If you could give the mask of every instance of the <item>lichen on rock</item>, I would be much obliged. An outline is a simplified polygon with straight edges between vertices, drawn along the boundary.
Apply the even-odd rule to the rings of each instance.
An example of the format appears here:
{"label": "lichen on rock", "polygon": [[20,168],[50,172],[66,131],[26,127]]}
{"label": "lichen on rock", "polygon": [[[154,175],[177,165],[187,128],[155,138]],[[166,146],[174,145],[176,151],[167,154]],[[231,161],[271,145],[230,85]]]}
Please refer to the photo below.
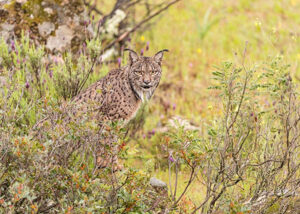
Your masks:
{"label": "lichen on rock", "polygon": [[44,44],[49,51],[54,53],[57,52],[62,52],[68,49],[74,51],[78,51],[79,47],[87,38],[91,38],[93,35],[93,31],[82,0],[6,0],[8,1],[1,0],[0,3],[1,8],[0,11],[0,36],[7,40],[7,41],[21,36],[21,32],[23,31],[29,34],[30,38],[37,44]]}
{"label": "lichen on rock", "polygon": [[51,32],[55,30],[55,25],[53,23],[49,22],[44,22],[38,25],[39,34],[43,37],[46,37],[51,34]]}
{"label": "lichen on rock", "polygon": [[55,51],[63,52],[66,48],[70,47],[72,38],[73,38],[74,34],[73,30],[71,29],[66,25],[62,25],[61,27],[60,25],[56,31],[56,35],[54,36],[50,36],[47,40],[46,48],[47,48],[51,51]]}

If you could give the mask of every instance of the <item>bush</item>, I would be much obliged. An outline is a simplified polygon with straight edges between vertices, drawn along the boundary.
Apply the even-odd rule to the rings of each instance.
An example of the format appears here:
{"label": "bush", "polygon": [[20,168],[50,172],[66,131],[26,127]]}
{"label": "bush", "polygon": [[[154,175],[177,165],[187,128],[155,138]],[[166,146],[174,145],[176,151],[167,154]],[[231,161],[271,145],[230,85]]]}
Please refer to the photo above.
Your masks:
{"label": "bush", "polygon": [[[72,212],[79,213],[96,212],[121,213],[127,211],[144,211],[151,208],[160,195],[149,184],[149,174],[130,167],[117,174],[112,172],[111,166],[104,170],[96,170],[95,161],[97,143],[102,140],[102,135],[96,122],[87,115],[78,115],[74,116],[67,114],[74,106],[65,103],[63,99],[68,99],[80,92],[85,82],[91,79],[93,65],[87,62],[95,62],[97,49],[99,45],[99,41],[87,41],[87,46],[77,58],[68,53],[62,57],[62,63],[56,60],[48,61],[43,47],[38,48],[31,44],[28,38],[23,36],[20,42],[15,41],[8,45],[2,40],[0,56],[4,86],[1,90],[1,97],[0,104],[1,108],[0,181],[0,211],[6,213],[41,213]],[[124,130],[120,130],[117,124],[112,124],[106,128],[121,138],[115,143],[119,145],[119,156],[126,155],[126,147],[124,143]],[[63,121],[65,117],[70,117],[70,121],[66,125]],[[46,118],[46,120],[36,124],[41,118]],[[154,209],[162,209],[156,205]]]}
{"label": "bush", "polygon": [[[1,77],[5,85],[0,90],[1,121],[0,150],[0,211],[6,213],[72,213],[195,213],[200,210],[204,213],[213,213],[217,211],[228,213],[281,213],[295,209],[290,199],[296,197],[299,191],[299,125],[300,117],[298,96],[289,74],[289,66],[285,64],[281,56],[270,59],[265,63],[248,69],[244,63],[245,57],[240,65],[229,62],[224,63],[212,73],[216,83],[211,89],[219,90],[222,103],[222,115],[206,125],[207,129],[205,134],[201,135],[196,131],[189,131],[185,127],[175,128],[157,136],[158,141],[166,148],[170,178],[169,192],[153,188],[149,183],[151,169],[139,170],[132,166],[125,166],[125,170],[115,173],[111,167],[101,170],[96,169],[95,160],[97,143],[108,133],[118,137],[115,143],[118,148],[118,155],[128,159],[126,128],[120,128],[119,124],[107,124],[106,131],[101,130],[91,114],[76,115],[68,114],[77,106],[64,102],[80,92],[87,81],[98,78],[101,74],[92,72],[98,61],[96,53],[101,41],[89,40],[86,47],[78,57],[68,53],[59,60],[49,59],[43,47],[35,47],[25,35],[20,42],[15,41],[9,45],[1,40],[0,47]],[[206,195],[202,201],[191,202],[185,198],[192,184],[200,182],[205,186]],[[178,172],[189,173],[189,180],[185,183],[179,183]],[[179,192],[179,185],[184,185],[183,191]],[[66,117],[70,118],[68,123],[63,122]],[[43,118],[47,120],[34,125]]]}
{"label": "bush", "polygon": [[184,191],[180,196],[176,198],[176,187],[172,196],[172,187],[170,186],[174,207],[178,204],[185,192],[195,180],[200,179],[206,190],[206,194],[203,201],[194,204],[191,209],[191,213],[195,213],[200,210],[204,213],[214,213],[221,210],[227,213],[281,213],[296,210],[293,206],[291,198],[296,198],[299,193],[299,168],[300,164],[299,153],[299,124],[300,116],[298,95],[289,73],[289,66],[284,63],[283,58],[279,57],[271,58],[265,63],[249,69],[244,64],[238,65],[231,62],[225,62],[212,73],[217,85],[210,88],[220,91],[223,112],[221,118],[216,119],[207,125],[207,134],[202,136],[190,131],[184,131],[184,126],[180,131],[176,130],[168,134],[167,144],[172,151],[169,155],[169,166],[175,168],[175,180],[177,180],[179,166],[183,165],[189,168],[190,176]]}

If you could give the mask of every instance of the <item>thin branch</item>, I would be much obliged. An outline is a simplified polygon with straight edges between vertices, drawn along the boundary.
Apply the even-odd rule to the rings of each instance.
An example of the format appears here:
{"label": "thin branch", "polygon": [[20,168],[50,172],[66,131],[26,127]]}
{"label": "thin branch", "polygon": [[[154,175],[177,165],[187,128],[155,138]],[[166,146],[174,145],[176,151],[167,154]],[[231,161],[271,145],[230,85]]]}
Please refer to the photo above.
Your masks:
{"label": "thin branch", "polygon": [[206,198],[199,206],[195,208],[191,214],[194,214],[205,205],[211,196],[210,196],[206,197]]}
{"label": "thin branch", "polygon": [[[243,102],[247,86],[248,82],[248,78],[247,73],[245,79],[245,80],[242,93],[241,96],[240,103],[239,101],[238,109],[231,124],[230,125],[227,130],[231,129],[235,122],[240,112],[241,106]],[[248,42],[246,42],[243,54],[243,58],[242,65],[244,70],[246,71],[245,65],[244,62],[245,64],[245,59],[247,50],[247,46]]]}
{"label": "thin branch", "polygon": [[127,8],[131,7],[135,5],[140,2],[141,2],[141,0],[137,0],[133,2],[132,2],[127,5]]}
{"label": "thin branch", "polygon": [[91,11],[95,11],[97,14],[101,15],[104,15],[102,11],[99,10],[96,6],[97,5],[91,5],[90,2],[89,2],[85,0],[84,1],[85,6],[87,6],[89,10],[89,14]]}
{"label": "thin branch", "polygon": [[168,166],[169,178],[169,185],[171,197],[173,195],[172,192],[171,176],[171,162],[172,161],[168,160],[168,164],[169,168]]}
{"label": "thin branch", "polygon": [[248,164],[248,166],[253,166],[253,167],[265,165],[264,164],[271,162],[280,163],[283,161],[281,160],[267,160],[261,163],[255,164]]}
{"label": "thin branch", "polygon": [[134,32],[142,26],[147,22],[149,21],[161,13],[169,8],[169,7],[178,2],[182,0],[175,0],[171,2],[164,7],[148,17],[141,21],[137,24],[130,30],[126,32],[125,32],[112,42],[104,48],[104,51],[109,49],[115,45],[117,43],[123,40],[130,34]]}
{"label": "thin branch", "polygon": [[80,93],[80,92],[88,79],[91,73],[93,72],[95,64],[96,64],[97,60],[97,59],[100,54],[96,54],[96,55],[93,60],[92,63],[92,65],[88,72],[84,78],[79,84],[79,86],[77,90],[77,94]]}
{"label": "thin branch", "polygon": [[59,203],[55,203],[51,205],[44,208],[39,208],[37,213],[41,213],[46,212],[51,209],[57,206],[58,204]]}
{"label": "thin branch", "polygon": [[175,185],[174,189],[175,187],[174,192],[173,199],[175,202],[177,190],[177,187],[178,183],[177,185],[178,179],[178,158],[175,163]]}
{"label": "thin branch", "polygon": [[208,213],[212,213],[211,212],[217,200],[221,197],[224,192],[226,188],[224,185],[223,187],[217,196],[215,196],[211,202],[209,208],[210,206]]}
{"label": "thin branch", "polygon": [[191,171],[189,180],[184,190],[177,200],[174,202],[173,207],[179,202],[186,192],[188,188],[194,179],[195,175],[194,177],[195,172],[195,168],[193,167],[192,166],[192,171]]}

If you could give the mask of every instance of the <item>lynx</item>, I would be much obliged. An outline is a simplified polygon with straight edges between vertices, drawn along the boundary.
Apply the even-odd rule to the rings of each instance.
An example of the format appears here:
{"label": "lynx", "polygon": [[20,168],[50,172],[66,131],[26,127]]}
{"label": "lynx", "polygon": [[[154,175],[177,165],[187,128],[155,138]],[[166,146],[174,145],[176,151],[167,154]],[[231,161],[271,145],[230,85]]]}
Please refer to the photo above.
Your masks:
{"label": "lynx", "polygon": [[[73,98],[70,104],[76,107],[66,111],[69,116],[63,119],[63,123],[55,126],[67,126],[74,117],[77,121],[81,120],[79,115],[86,114],[92,115],[92,119],[96,121],[101,126],[105,126],[106,122],[116,121],[124,126],[131,120],[133,119],[143,103],[147,102],[152,96],[160,81],[162,73],[161,65],[164,52],[169,50],[164,49],[158,52],[152,57],[139,56],[134,50],[126,49],[129,53],[129,63],[124,67],[112,70],[104,77]],[[117,140],[115,135],[106,132],[103,137],[96,150],[96,164],[98,168],[104,168],[110,165],[115,170],[122,168],[118,163],[117,152],[117,148],[113,143]],[[107,146],[112,150],[107,153]],[[71,147],[75,145],[70,144]]]}
{"label": "lynx", "polygon": [[117,121],[122,120],[125,124],[133,118],[143,102],[148,101],[152,96],[160,81],[162,72],[161,65],[163,54],[166,50],[159,51],[152,57],[137,56],[139,55],[131,49],[125,49],[129,51],[129,61],[128,65],[122,68],[111,70],[106,76],[99,80],[77,96],[73,98],[72,102],[86,106],[91,101],[95,101],[100,105],[98,119],[101,120]]}

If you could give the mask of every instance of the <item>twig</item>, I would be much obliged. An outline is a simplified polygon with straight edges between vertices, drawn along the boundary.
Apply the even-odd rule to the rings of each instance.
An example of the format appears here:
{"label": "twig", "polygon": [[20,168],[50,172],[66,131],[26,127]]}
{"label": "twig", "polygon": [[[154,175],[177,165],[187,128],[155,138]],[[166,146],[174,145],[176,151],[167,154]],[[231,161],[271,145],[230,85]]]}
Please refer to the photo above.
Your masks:
{"label": "twig", "polygon": [[193,166],[192,169],[189,180],[184,190],[178,199],[174,202],[173,207],[176,206],[177,203],[179,202],[186,192],[188,188],[194,179],[195,168]]}
{"label": "twig", "polygon": [[175,187],[174,192],[173,199],[175,202],[177,190],[178,174],[178,158],[175,163],[175,185],[174,189]]}
{"label": "twig", "polygon": [[169,159],[168,161],[169,169],[168,167],[169,175],[169,181],[170,195],[172,196],[173,195],[172,192],[171,178],[171,162]]}
{"label": "twig", "polygon": [[100,54],[96,54],[96,55],[93,60],[92,63],[92,65],[90,69],[84,78],[80,83],[76,93],[77,96],[78,92],[79,94],[85,84],[88,78],[93,71],[95,65],[97,61],[97,59]]}
{"label": "twig", "polygon": [[241,150],[243,146],[243,145],[248,137],[250,133],[250,131],[249,129],[245,137],[243,135],[240,140],[242,140],[243,138],[243,140],[238,149],[234,154],[235,157]]}
{"label": "twig", "polygon": [[108,45],[103,49],[104,51],[109,49],[115,45],[117,43],[123,40],[130,34],[134,32],[144,24],[161,13],[169,8],[169,7],[178,2],[182,0],[175,0],[171,2],[164,7],[153,14],[149,16],[148,17],[141,21],[137,24],[130,30],[126,32],[121,35],[116,39]]}
{"label": "twig", "polygon": [[281,163],[283,161],[281,160],[273,160],[269,159],[271,160],[267,160],[261,163],[255,164],[248,164],[248,166],[254,166],[252,167],[261,166],[265,164],[271,162],[277,163]]}
{"label": "twig", "polygon": [[97,5],[93,5],[93,6],[89,3],[91,2],[89,2],[85,0],[84,0],[84,4],[89,8],[89,13],[90,15],[90,11],[94,11],[98,14],[100,15],[104,15],[102,11],[99,10],[96,6]]}
{"label": "twig", "polygon": [[201,210],[201,206],[202,207],[206,204],[210,197],[211,196],[207,196],[205,200],[196,208],[195,208],[191,214],[195,214],[200,208]]}
{"label": "twig", "polygon": [[[241,96],[241,97],[240,101],[238,105],[238,109],[235,115],[233,120],[227,130],[230,130],[234,124],[240,112],[241,106],[243,102],[247,86],[248,82],[248,75],[246,74],[245,80],[242,93]],[[245,71],[246,71],[246,69],[244,63],[245,57],[247,50],[247,43],[248,45],[247,41],[246,43],[243,56],[243,60],[242,65]]]}
{"label": "twig", "polygon": [[140,2],[142,0],[137,0],[133,2],[132,2],[127,5],[127,8],[131,7]]}
{"label": "twig", "polygon": [[53,208],[59,204],[57,203],[55,203],[47,207],[43,208],[39,208],[37,213],[42,213],[47,211]]}

